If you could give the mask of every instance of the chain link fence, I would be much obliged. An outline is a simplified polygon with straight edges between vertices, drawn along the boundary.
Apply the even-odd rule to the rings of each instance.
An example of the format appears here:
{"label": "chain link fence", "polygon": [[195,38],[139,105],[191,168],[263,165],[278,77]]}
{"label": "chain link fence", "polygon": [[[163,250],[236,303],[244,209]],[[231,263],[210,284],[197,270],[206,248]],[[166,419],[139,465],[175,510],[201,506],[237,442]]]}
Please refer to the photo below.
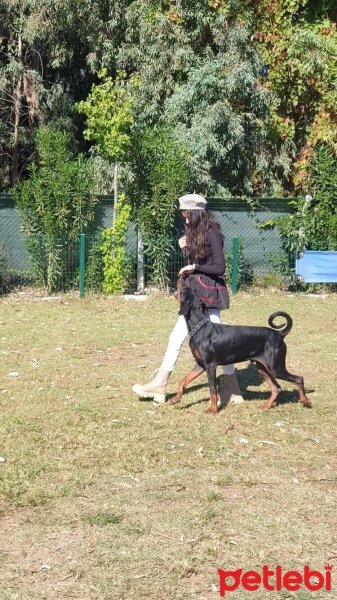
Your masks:
{"label": "chain link fence", "polygon": [[[86,235],[84,251],[81,265],[80,239],[69,240],[64,238],[45,240],[42,235],[36,237],[34,243],[26,240],[22,228],[20,216],[15,207],[13,196],[9,195],[0,195],[0,293],[5,293],[14,288],[37,287],[45,289],[50,292],[60,291],[79,290],[81,285],[85,291],[100,292],[102,288],[103,275],[101,247],[102,243],[101,231],[112,225],[113,205],[113,196],[101,196],[97,206],[99,226],[94,234]],[[249,202],[240,199],[222,200],[213,199],[209,200],[208,206],[219,222],[225,237],[225,252],[227,263],[227,281],[231,282],[233,271],[233,240],[239,237],[239,242],[236,268],[237,274],[236,283],[238,287],[254,285],[285,285],[294,271],[295,257],[286,255],[282,247],[281,240],[276,230],[261,228],[262,224],[272,219],[292,212],[289,200],[262,198],[254,202],[254,209]],[[129,274],[126,289],[126,293],[133,293],[153,285],[152,266],[145,252],[142,256],[136,229],[130,222],[126,238],[126,253]],[[177,219],[172,231],[171,250],[167,263],[167,273],[168,287],[174,289],[179,270],[185,263],[178,245],[178,239],[182,235],[183,224],[178,214]]]}

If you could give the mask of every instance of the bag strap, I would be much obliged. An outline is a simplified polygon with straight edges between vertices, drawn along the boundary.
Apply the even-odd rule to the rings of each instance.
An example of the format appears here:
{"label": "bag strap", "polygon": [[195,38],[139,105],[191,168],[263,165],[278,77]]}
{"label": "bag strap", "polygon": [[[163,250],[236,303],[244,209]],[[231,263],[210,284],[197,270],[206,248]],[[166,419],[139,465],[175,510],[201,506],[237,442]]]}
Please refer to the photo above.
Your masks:
{"label": "bag strap", "polygon": [[[197,278],[198,281],[201,287],[208,289],[214,290],[217,289],[223,289],[227,288],[225,281],[221,278],[219,276],[215,276],[214,280],[210,277],[208,277],[211,281],[215,281],[214,282],[214,285],[208,285],[204,282],[202,280],[202,274],[199,274]],[[219,280],[221,279],[221,284]]]}

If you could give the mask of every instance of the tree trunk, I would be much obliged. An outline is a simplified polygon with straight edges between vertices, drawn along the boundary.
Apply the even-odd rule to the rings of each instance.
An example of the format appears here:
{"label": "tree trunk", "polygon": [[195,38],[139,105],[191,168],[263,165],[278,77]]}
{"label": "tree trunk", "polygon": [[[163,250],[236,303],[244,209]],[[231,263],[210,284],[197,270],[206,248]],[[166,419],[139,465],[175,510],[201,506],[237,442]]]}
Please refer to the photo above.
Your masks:
{"label": "tree trunk", "polygon": [[[14,186],[17,180],[18,176],[19,150],[19,132],[21,113],[22,108],[23,88],[23,78],[22,73],[20,73],[18,79],[15,91],[14,98],[14,132],[13,137],[12,160],[12,164],[11,168],[10,177],[11,186]],[[18,62],[21,67],[23,63],[22,44],[22,39],[21,34],[18,34]]]}

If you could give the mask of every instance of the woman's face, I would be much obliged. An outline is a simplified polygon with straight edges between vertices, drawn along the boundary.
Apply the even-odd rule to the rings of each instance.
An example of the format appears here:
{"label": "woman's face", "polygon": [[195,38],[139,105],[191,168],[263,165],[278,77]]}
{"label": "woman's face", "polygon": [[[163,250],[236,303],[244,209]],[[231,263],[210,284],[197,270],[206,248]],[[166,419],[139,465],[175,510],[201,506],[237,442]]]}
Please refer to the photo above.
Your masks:
{"label": "woman's face", "polygon": [[188,220],[188,211],[186,210],[182,210],[181,213],[183,218],[183,220],[184,218],[187,225],[189,221]]}

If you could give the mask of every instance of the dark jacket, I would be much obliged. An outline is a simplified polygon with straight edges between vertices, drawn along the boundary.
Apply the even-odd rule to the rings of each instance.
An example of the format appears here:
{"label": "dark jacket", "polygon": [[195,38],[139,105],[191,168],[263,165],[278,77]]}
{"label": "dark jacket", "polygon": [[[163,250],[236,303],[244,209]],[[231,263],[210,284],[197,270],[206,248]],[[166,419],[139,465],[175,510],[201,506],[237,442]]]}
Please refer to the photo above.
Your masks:
{"label": "dark jacket", "polygon": [[203,258],[196,262],[191,255],[189,257],[190,263],[195,265],[195,273],[203,273],[209,275],[222,276],[225,271],[225,259],[223,251],[223,239],[221,234],[216,228],[211,228],[206,239],[205,254]]}

